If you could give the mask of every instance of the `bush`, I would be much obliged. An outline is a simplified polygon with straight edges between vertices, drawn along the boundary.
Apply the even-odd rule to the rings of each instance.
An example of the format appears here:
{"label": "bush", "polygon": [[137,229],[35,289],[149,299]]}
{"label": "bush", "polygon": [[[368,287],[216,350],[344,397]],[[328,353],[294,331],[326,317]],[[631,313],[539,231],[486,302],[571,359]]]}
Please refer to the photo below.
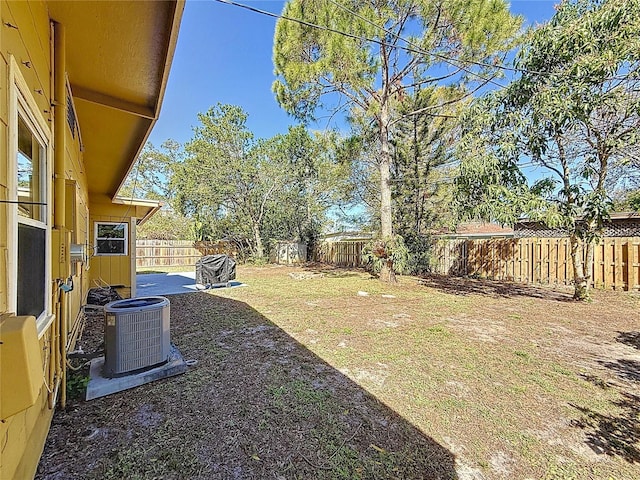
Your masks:
{"label": "bush", "polygon": [[408,252],[408,260],[407,273],[413,275],[422,275],[431,272],[433,268],[433,261],[431,253],[431,241],[429,237],[424,235],[411,234],[405,237],[405,242]]}
{"label": "bush", "polygon": [[259,266],[264,266],[268,264],[269,262],[267,257],[262,257],[254,255],[250,255],[245,259],[245,263],[246,265]]}
{"label": "bush", "polygon": [[374,273],[379,273],[385,263],[390,261],[394,272],[399,274],[408,273],[409,259],[409,252],[405,245],[403,237],[399,235],[391,237],[373,239],[364,246],[362,253],[363,258],[367,263],[368,269]]}

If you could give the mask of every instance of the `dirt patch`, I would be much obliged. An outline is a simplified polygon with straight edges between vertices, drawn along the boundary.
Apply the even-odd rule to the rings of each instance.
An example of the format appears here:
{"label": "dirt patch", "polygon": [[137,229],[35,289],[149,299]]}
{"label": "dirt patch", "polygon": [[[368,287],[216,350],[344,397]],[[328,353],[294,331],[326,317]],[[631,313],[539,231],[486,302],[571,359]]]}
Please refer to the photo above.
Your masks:
{"label": "dirt patch", "polygon": [[[315,268],[307,270],[287,267],[239,268],[238,275],[250,287],[171,296],[172,339],[186,358],[199,361],[185,374],[89,402],[73,399],[65,411],[57,411],[36,478],[46,479],[88,478],[371,479],[635,478],[640,461],[639,294],[596,291],[591,305],[570,302],[570,291],[523,287],[512,290],[493,282],[403,278],[397,288],[381,284],[362,271]],[[85,352],[98,348],[102,340],[101,316],[89,317],[81,343]]]}

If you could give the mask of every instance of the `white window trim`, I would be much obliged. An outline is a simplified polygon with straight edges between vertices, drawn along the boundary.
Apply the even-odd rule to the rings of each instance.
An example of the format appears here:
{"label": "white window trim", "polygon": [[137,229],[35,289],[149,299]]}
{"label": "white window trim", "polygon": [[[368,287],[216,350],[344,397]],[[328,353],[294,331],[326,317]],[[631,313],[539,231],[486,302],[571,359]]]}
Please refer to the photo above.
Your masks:
{"label": "white window trim", "polygon": [[[124,220],[120,222],[100,221],[94,221],[94,252],[95,250],[94,256],[128,256],[129,246],[129,230],[130,226],[127,221]],[[125,235],[123,240],[124,244],[124,253],[98,253],[98,225],[125,225]]]}
{"label": "white window trim", "polygon": [[7,273],[8,312],[17,312],[17,281],[18,231],[18,223],[27,224],[45,229],[45,290],[44,310],[36,320],[37,330],[40,338],[49,326],[53,318],[52,309],[51,262],[51,228],[53,208],[53,194],[51,186],[53,151],[49,124],[43,116],[27,84],[14,57],[9,55],[9,90],[8,159],[7,183],[9,200],[18,201],[17,170],[18,138],[18,112],[20,112],[34,134],[45,148],[44,170],[41,174],[42,187],[44,191],[43,201],[46,204],[44,222],[18,216],[18,204],[8,204],[7,213],[7,244],[8,250]]}
{"label": "white window trim", "polygon": [[130,217],[130,230],[129,236],[130,242],[132,246],[130,258],[131,280],[131,297],[134,298],[137,296],[136,285],[137,272],[136,257],[137,253],[135,248],[137,236],[137,221],[136,217]]}

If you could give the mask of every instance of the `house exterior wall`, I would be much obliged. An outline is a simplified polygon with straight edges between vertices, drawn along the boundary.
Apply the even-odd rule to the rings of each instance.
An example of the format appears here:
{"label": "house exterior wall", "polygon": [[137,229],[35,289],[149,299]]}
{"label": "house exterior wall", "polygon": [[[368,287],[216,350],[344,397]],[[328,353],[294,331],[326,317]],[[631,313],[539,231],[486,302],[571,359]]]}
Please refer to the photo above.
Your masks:
{"label": "house exterior wall", "polygon": [[[37,467],[57,400],[63,395],[65,368],[64,352],[69,348],[73,348],[81,319],[81,307],[85,301],[91,278],[99,277],[110,283],[130,284],[131,273],[129,256],[118,261],[105,262],[95,261],[95,270],[87,270],[84,264],[71,264],[68,257],[61,254],[60,247],[68,252],[71,242],[89,247],[92,243],[91,221],[96,218],[115,218],[123,214],[126,207],[119,205],[100,204],[91,206],[96,209],[93,219],[89,215],[90,205],[81,140],[81,130],[75,128],[73,133],[66,120],[64,163],[65,193],[64,225],[54,229],[53,131],[52,86],[52,28],[46,3],[37,1],[24,2],[0,0],[0,118],[0,200],[6,202],[15,201],[15,191],[10,191],[14,169],[11,162],[16,162],[11,145],[16,139],[9,136],[13,115],[11,101],[13,82],[10,72],[16,66],[27,87],[38,114],[44,121],[49,144],[46,162],[48,174],[45,181],[46,204],[48,262],[45,267],[49,273],[51,298],[46,311],[52,319],[38,334],[43,376],[35,404],[2,420],[0,424],[0,478],[32,478]],[[11,314],[11,292],[16,280],[10,272],[8,262],[16,253],[12,246],[10,222],[15,222],[17,205],[9,203],[0,203],[0,314]],[[72,291],[64,292],[59,288],[61,280],[74,287]],[[0,375],[8,375],[8,367],[0,364]],[[9,364],[20,360],[3,358],[3,362]],[[59,114],[66,116],[67,112],[60,110]]]}
{"label": "house exterior wall", "polygon": [[[0,28],[0,134],[2,139],[0,151],[0,200],[10,201],[14,195],[9,190],[9,163],[16,160],[9,155],[10,96],[11,86],[9,77],[10,59],[12,55],[30,90],[40,112],[46,120],[51,120],[51,84],[50,25],[46,5],[41,2],[8,2],[1,0],[0,5],[0,14],[3,23]],[[53,411],[49,406],[49,393],[43,381],[39,395],[34,405],[4,420],[0,425],[0,448],[2,455],[0,466],[0,478],[29,478],[33,476],[46,437]],[[10,204],[0,204],[0,296],[0,312],[6,312],[9,307],[9,284],[13,279],[9,278],[7,260],[14,253],[9,250],[10,244],[8,224],[12,217],[11,209],[16,207]],[[53,329],[49,329],[39,338],[43,369],[47,373]],[[52,209],[47,207],[47,215],[52,222]]]}
{"label": "house exterior wall", "polygon": [[90,279],[92,286],[97,282],[101,285],[107,284],[112,285],[122,285],[127,288],[131,288],[133,275],[131,256],[135,254],[135,220],[136,206],[112,204],[109,198],[105,196],[91,197],[89,222],[90,236],[90,243],[94,244],[96,222],[119,223],[128,223],[127,255],[105,256],[95,255],[95,246],[90,261]]}
{"label": "house exterior wall", "polygon": [[[72,252],[82,250],[90,255],[93,250],[92,221],[105,219],[129,222],[131,243],[135,241],[135,218],[147,219],[160,205],[138,201],[123,205],[123,199],[109,199],[119,186],[157,119],[177,38],[184,2],[180,0],[161,2],[73,2],[0,0],[0,207],[0,478],[33,478],[56,404],[65,405],[66,352],[74,347],[82,325],[81,309],[93,277],[110,284],[132,285],[134,250],[130,244],[127,255],[110,259],[98,258],[93,273],[86,259],[72,261]],[[89,192],[105,194],[106,200],[90,198]],[[86,141],[83,149],[82,132]]]}
{"label": "house exterior wall", "polygon": [[[5,48],[0,48],[0,145],[7,145],[8,141],[8,65]],[[7,249],[7,231],[3,227],[0,231],[0,311],[6,311],[7,307],[7,264],[6,262],[8,254]],[[5,146],[0,149],[0,200],[8,200],[8,150]],[[0,206],[0,226],[7,225],[7,210],[6,206]],[[8,13],[4,2],[0,2],[0,18],[4,18]],[[6,45],[5,30],[3,27],[0,31],[0,46]]]}

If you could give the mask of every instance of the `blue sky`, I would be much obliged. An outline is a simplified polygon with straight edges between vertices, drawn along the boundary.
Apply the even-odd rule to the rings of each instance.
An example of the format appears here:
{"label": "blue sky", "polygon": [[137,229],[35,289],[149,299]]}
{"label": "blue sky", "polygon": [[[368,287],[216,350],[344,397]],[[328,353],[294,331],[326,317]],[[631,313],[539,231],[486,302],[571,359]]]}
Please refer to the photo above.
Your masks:
{"label": "blue sky", "polygon": [[[157,147],[165,140],[171,138],[183,144],[191,138],[193,126],[197,124],[197,114],[220,102],[241,106],[249,115],[247,126],[258,137],[269,137],[286,131],[288,125],[295,124],[295,120],[287,115],[278,105],[271,90],[273,81],[272,46],[276,19],[211,0],[191,0],[186,3],[177,46],[159,120],[151,133],[150,140]],[[511,11],[516,14],[523,15],[528,25],[547,21],[554,13],[553,5],[560,0],[512,0]],[[268,0],[258,1],[238,0],[238,2],[280,14],[284,2]]]}

